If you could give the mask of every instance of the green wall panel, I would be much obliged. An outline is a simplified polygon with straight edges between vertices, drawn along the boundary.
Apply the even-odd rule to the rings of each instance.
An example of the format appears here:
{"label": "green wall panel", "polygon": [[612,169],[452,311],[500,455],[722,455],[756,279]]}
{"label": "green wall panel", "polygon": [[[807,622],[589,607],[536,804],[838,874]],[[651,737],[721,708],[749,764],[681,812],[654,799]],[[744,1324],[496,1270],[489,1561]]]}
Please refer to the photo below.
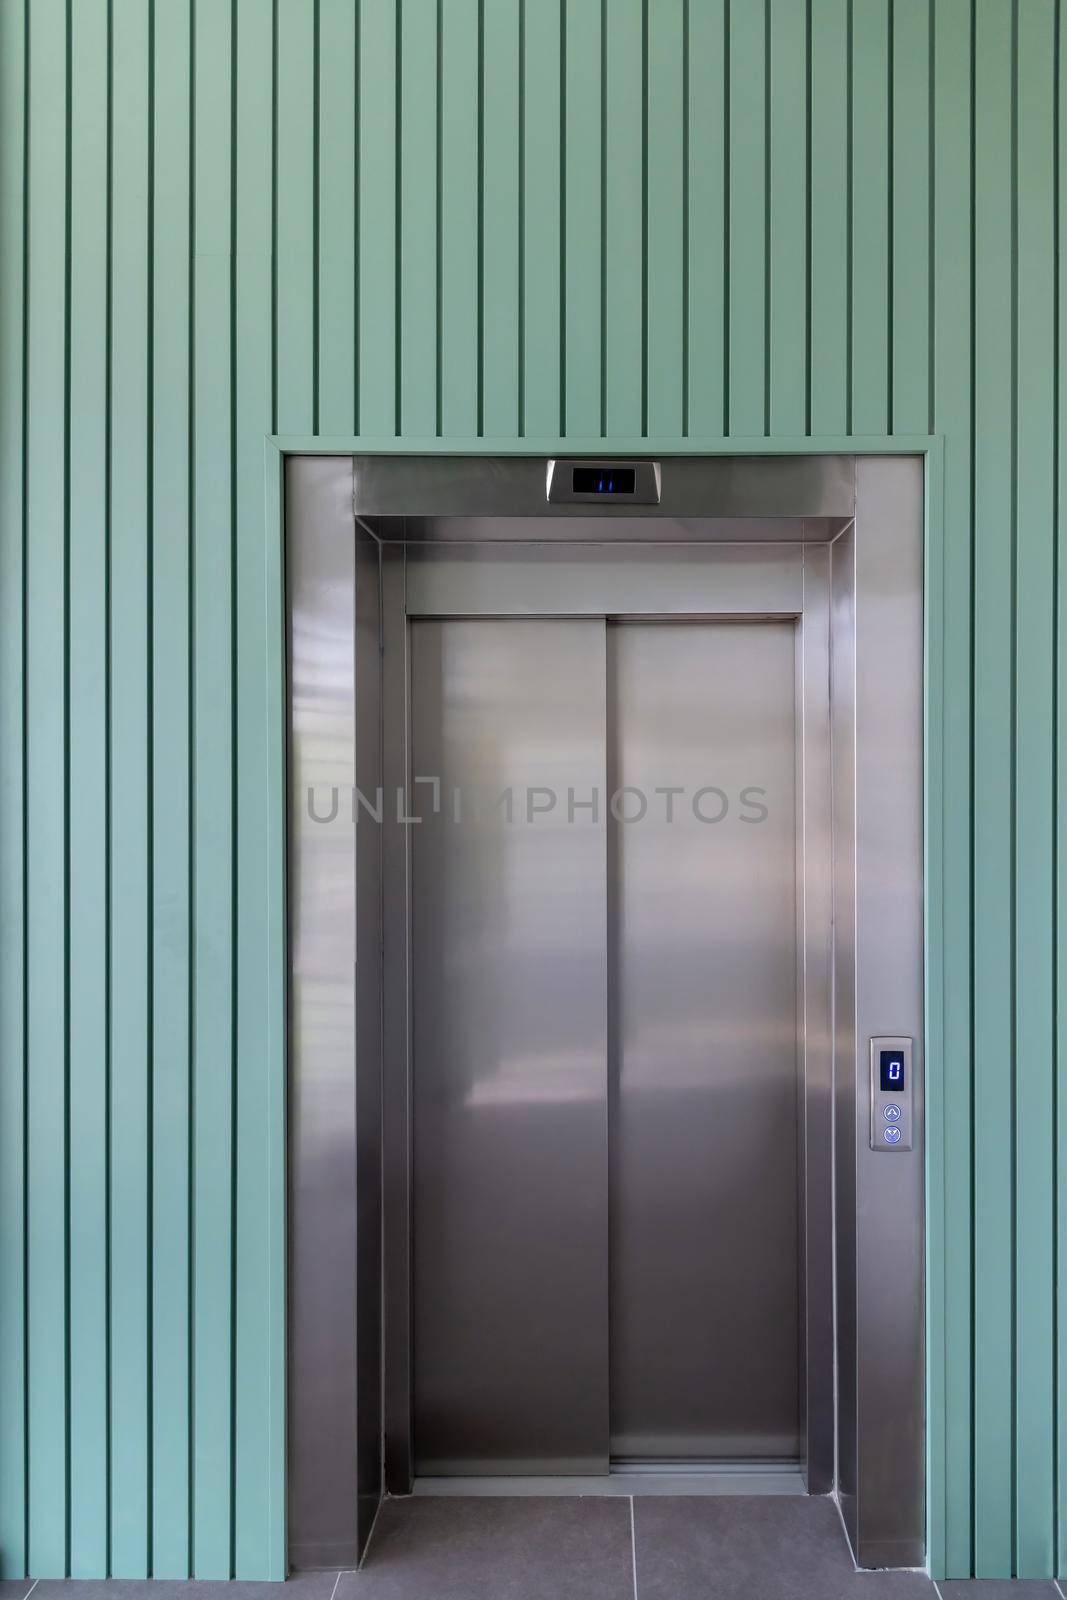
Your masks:
{"label": "green wall panel", "polygon": [[153,895],[151,1078],[152,1088],[152,1280],[151,1407],[152,1571],[159,1577],[181,1577],[190,1571],[190,1330],[191,1210],[190,1201],[191,1023],[191,675],[190,630],[191,550],[190,447],[191,213],[191,0],[157,7],[154,23],[152,302],[152,769]]}
{"label": "green wall panel", "polygon": [[[192,1561],[197,1577],[226,1577],[231,1568],[233,1426],[235,1051],[235,807],[233,694],[234,678],[234,331],[235,289],[233,84],[235,0],[217,0],[211,5],[196,4],[193,67],[192,561],[192,802],[193,988],[192,1058]],[[297,309],[288,329],[295,388],[311,402],[313,277],[311,241],[295,243],[297,204],[313,214],[303,186],[290,194],[289,283]],[[311,24],[285,42],[292,68],[288,98],[301,109],[293,119],[293,145],[311,151]],[[299,330],[301,360],[292,359]]]}
{"label": "green wall panel", "polygon": [[975,1394],[981,1396],[974,1423],[975,1560],[982,1573],[1010,1573],[1014,1514],[1013,1441],[1013,1001],[1015,970],[1013,931],[1013,551],[1014,341],[1013,248],[1012,7],[1009,0],[989,0],[977,8],[975,21],[974,288],[974,780],[974,1147],[974,1240]]}
{"label": "green wall panel", "polygon": [[0,258],[4,263],[0,278],[0,1306],[0,1437],[0,1572],[23,1573],[26,1565],[26,1278],[25,911],[25,488],[25,187],[27,44],[23,5],[0,6]]}
{"label": "green wall panel", "polygon": [[[63,114],[69,76],[63,0],[36,2],[26,20],[28,41],[24,491],[27,536],[24,548],[25,830],[25,1170],[27,1493],[28,1561],[33,1572],[55,1577],[65,1569],[68,1515],[67,1252],[69,1218],[67,1104],[67,808],[69,781],[66,754],[68,719],[66,635],[67,583],[67,340],[66,206],[69,147]],[[143,975],[133,981],[143,995]]]}
{"label": "green wall panel", "polygon": [[810,0],[810,28],[811,54],[808,102],[811,146],[808,206],[810,288],[808,310],[809,360],[809,429],[815,434],[845,434],[849,428],[849,327],[852,213],[849,190],[851,141],[849,128],[852,81],[849,68],[850,22],[849,0]]}
{"label": "green wall panel", "polygon": [[563,141],[565,5],[525,0],[523,23],[523,77],[521,83],[525,122],[522,169],[522,304],[519,312],[524,358],[519,423],[524,433],[550,436],[561,431],[563,424],[563,359],[565,325],[561,310],[564,279],[563,256],[564,192],[561,181]]}
{"label": "green wall panel", "polygon": [[109,1215],[110,1273],[110,1560],[115,1576],[137,1577],[148,1561],[149,1419],[149,1164],[152,1115],[148,1061],[153,915],[150,887],[150,625],[148,390],[150,371],[149,310],[149,11],[137,0],[113,0],[111,11],[112,148],[111,165],[111,289],[109,401],[109,683],[110,1137]]}
{"label": "green wall panel", "polygon": [[[272,390],[271,330],[272,122],[272,0],[237,0],[236,46],[239,81],[246,86],[235,110],[234,396],[237,425],[234,442],[234,688],[237,827],[235,849],[236,1025],[234,1177],[235,1237],[233,1327],[233,1569],[240,1574],[264,1575],[283,1564],[272,1549],[272,1493],[278,1462],[272,1459],[272,1343],[264,1337],[264,1322],[284,1320],[276,1307],[272,1277],[274,1169],[271,1164],[271,1023],[270,878],[262,869],[273,848],[270,836],[271,726],[264,714],[269,703],[267,574],[264,565],[263,438],[271,426]],[[341,339],[320,338],[323,425],[342,425],[355,409],[355,305],[351,290],[355,247],[355,186],[341,183],[335,168],[331,221],[339,259],[333,272],[322,268],[323,305],[334,295],[350,308]],[[337,50],[351,73],[356,30],[346,27],[342,6],[328,22],[324,11],[319,43]],[[356,131],[350,92],[342,124],[340,105],[333,106],[342,153],[350,152]],[[284,1263],[278,1263],[277,1280],[284,1283]]]}
{"label": "green wall panel", "polygon": [[972,1200],[972,815],[971,716],[973,525],[972,349],[971,0],[939,0],[931,44],[933,81],[933,244],[931,359],[933,416],[944,435],[943,593],[939,612],[928,618],[928,643],[939,647],[944,683],[955,686],[940,706],[941,744],[929,746],[931,792],[940,793],[940,811],[928,811],[929,884],[940,891],[943,930],[940,947],[928,948],[928,976],[940,996],[942,1033],[927,1042],[942,1064],[942,1101],[927,1105],[932,1171],[940,1170],[940,1183],[930,1184],[929,1229],[940,1255],[928,1277],[931,1329],[940,1329],[941,1342],[928,1353],[939,1384],[937,1424],[931,1431],[929,1499],[930,1553],[934,1569],[966,1574],[972,1564],[973,1482],[971,1474],[973,1377],[972,1230],[968,1225]]}
{"label": "green wall panel", "polygon": [[436,277],[436,422],[430,430],[446,435],[468,436],[480,432],[482,407],[481,277],[485,240],[481,229],[479,174],[484,112],[478,0],[453,0],[448,9],[448,27],[438,25],[438,58],[437,203],[441,210],[435,245]]}
{"label": "green wall panel", "polygon": [[740,436],[764,434],[767,424],[768,149],[768,61],[765,6],[727,0],[724,54],[728,149],[724,214],[720,222],[727,244],[726,277],[726,369],[724,377],[724,415],[726,432]]}
{"label": "green wall panel", "polygon": [[933,683],[927,826],[931,931],[929,1223],[931,1565],[948,1576],[1067,1573],[1067,1190],[1067,1100],[1056,1081],[1064,1035],[1067,742],[1060,732],[1067,612],[1059,551],[1065,281],[1057,250],[1067,159],[1059,109],[1067,43],[1057,0],[165,0],[0,0],[0,1346],[0,1575],[279,1576],[284,1568],[284,951],[280,940],[282,599],[264,506],[264,436],[558,438],[783,439],[941,434],[943,567],[928,573],[927,644]]}
{"label": "green wall panel", "polygon": [[100,844],[108,835],[108,752],[99,730],[107,725],[109,567],[107,529],[108,213],[95,198],[107,188],[108,137],[107,102],[98,89],[108,70],[107,0],[92,0],[72,13],[71,89],[70,608],[69,619],[70,787],[77,799],[69,817],[70,1097],[70,1567],[72,1574],[93,1576],[107,1565],[108,1483],[99,1458],[99,1441],[106,1431],[108,1407],[108,1192],[101,1152],[107,1146],[108,996],[107,944],[108,856]]}
{"label": "green wall panel", "polygon": [[1056,8],[1054,0],[1028,0],[1016,17],[1016,84],[1026,86],[1015,102],[1016,277],[1015,358],[1017,375],[1014,453],[1014,782],[1015,786],[1014,923],[1016,978],[1014,1010],[1015,1170],[1015,1566],[1022,1578],[1047,1574],[1054,1557],[1055,1458],[1055,1212],[1055,1100],[1054,881],[1048,865],[1054,858],[1055,659],[1056,507],[1055,455],[1056,386],[1055,349],[1048,330],[1055,327],[1054,123],[1056,84]]}
{"label": "green wall panel", "polygon": [[[605,42],[603,210],[605,243],[603,321],[606,426],[609,434],[640,435],[645,413],[643,343],[645,331],[645,267],[642,245],[644,226],[644,65],[642,0],[619,0],[613,11],[615,22]],[[677,181],[685,181],[685,170],[679,165],[674,175]],[[680,224],[682,216],[676,208],[672,221]]]}
{"label": "green wall panel", "polygon": [[397,71],[399,34],[395,0],[376,0],[373,5],[361,5],[358,44],[358,70],[354,78],[359,168],[354,178],[357,201],[357,269],[354,287],[357,315],[357,380],[356,430],[375,436],[390,436],[398,426],[398,394],[397,241],[399,218],[397,185],[398,165],[397,118],[399,109]]}
{"label": "green wall panel", "polygon": [[[319,106],[317,133],[318,170],[317,349],[317,426],[325,433],[340,435],[355,431],[356,369],[356,209],[355,174],[357,114],[354,91],[358,69],[356,9],[351,0],[321,0],[317,34],[318,51],[316,65]],[[270,36],[257,22],[256,13],[246,7],[238,22],[238,46],[249,43],[243,36],[252,32],[259,54],[238,59],[238,79],[251,85],[260,74],[259,101],[266,116],[257,119],[256,129],[264,156],[270,151]],[[242,165],[237,174],[238,205],[248,177]],[[255,146],[248,144],[248,158],[255,161]],[[239,259],[248,247],[238,238]]]}

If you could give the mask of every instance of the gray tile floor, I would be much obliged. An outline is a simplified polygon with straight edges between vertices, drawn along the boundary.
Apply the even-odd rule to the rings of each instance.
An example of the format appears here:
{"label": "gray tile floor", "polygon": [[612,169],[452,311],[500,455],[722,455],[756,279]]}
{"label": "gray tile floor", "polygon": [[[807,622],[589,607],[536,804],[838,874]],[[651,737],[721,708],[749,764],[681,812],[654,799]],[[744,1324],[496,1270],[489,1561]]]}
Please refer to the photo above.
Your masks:
{"label": "gray tile floor", "polygon": [[[828,1500],[785,1497],[669,1497],[487,1497],[415,1498],[386,1502],[381,1508],[362,1570],[300,1574],[285,1589],[286,1600],[939,1600],[1067,1600],[1067,1593],[1054,1583],[933,1583],[919,1572],[855,1572],[835,1506]],[[277,1600],[278,1586],[250,1583],[43,1581],[35,1584],[0,1582],[0,1600],[96,1600]]]}
{"label": "gray tile floor", "polygon": [[828,1499],[797,1498],[779,1502],[768,1499],[733,1498],[729,1499],[639,1500],[634,1502],[634,1542],[639,1600],[673,1600],[684,1595],[709,1600],[842,1600],[937,1600],[932,1584],[922,1573],[856,1573],[835,1504]]}

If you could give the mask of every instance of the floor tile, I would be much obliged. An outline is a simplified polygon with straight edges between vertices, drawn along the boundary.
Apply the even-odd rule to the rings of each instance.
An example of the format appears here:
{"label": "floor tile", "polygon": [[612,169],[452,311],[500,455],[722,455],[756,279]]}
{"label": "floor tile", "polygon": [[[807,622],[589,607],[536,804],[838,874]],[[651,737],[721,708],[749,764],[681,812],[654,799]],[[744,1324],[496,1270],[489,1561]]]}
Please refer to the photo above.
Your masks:
{"label": "floor tile", "polygon": [[277,1583],[238,1581],[125,1580],[41,1580],[34,1589],[33,1600],[277,1600],[284,1595],[284,1600],[330,1600],[338,1577],[334,1571],[295,1574],[282,1589]]}
{"label": "floor tile", "polygon": [[1052,1581],[1034,1580],[953,1580],[940,1582],[938,1588],[943,1600],[1060,1600],[1060,1592]]}
{"label": "floor tile", "polygon": [[0,1600],[23,1600],[33,1583],[33,1579],[1,1579],[0,1584]]}
{"label": "floor tile", "polygon": [[456,1498],[387,1500],[381,1508],[364,1564],[359,1574],[342,1574],[335,1600],[633,1600],[630,1501],[597,1497]]}
{"label": "floor tile", "polygon": [[935,1590],[926,1575],[910,1572],[856,1572],[835,1505],[827,1499],[750,1498],[719,1499],[649,1498],[634,1501],[637,1600],[936,1600]]}

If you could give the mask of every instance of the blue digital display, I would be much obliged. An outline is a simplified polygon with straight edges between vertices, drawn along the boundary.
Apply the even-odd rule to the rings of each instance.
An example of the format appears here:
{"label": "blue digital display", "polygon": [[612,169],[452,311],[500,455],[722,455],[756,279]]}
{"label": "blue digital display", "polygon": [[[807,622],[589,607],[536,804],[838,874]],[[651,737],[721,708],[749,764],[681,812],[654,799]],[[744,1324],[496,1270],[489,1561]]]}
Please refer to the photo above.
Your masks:
{"label": "blue digital display", "polygon": [[634,468],[604,466],[577,466],[573,468],[572,487],[574,493],[605,495],[634,494],[636,473]]}
{"label": "blue digital display", "polygon": [[901,1092],[905,1087],[905,1059],[904,1052],[899,1050],[881,1050],[879,1054],[880,1058],[880,1087],[882,1092]]}

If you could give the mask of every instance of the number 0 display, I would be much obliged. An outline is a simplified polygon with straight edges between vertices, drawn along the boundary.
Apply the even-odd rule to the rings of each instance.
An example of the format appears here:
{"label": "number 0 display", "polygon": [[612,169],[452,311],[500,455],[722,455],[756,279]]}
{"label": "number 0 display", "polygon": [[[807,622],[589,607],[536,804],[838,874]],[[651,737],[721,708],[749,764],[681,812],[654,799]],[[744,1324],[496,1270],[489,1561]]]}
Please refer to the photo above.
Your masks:
{"label": "number 0 display", "polygon": [[897,1051],[882,1050],[880,1054],[880,1087],[883,1092],[902,1090],[905,1084],[904,1055]]}

